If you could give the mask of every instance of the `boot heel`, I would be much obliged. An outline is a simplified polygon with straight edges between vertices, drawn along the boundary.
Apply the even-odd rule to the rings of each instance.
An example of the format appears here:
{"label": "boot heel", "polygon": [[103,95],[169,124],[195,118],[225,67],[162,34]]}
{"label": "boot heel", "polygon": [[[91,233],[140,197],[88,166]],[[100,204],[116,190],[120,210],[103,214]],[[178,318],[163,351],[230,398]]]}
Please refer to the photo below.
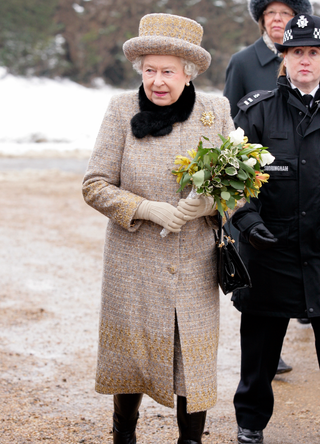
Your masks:
{"label": "boot heel", "polygon": [[201,439],[204,431],[206,416],[206,411],[192,413],[190,414],[187,413],[187,405],[186,398],[178,396],[177,401],[177,420],[179,428],[179,438],[176,444],[202,444]]}

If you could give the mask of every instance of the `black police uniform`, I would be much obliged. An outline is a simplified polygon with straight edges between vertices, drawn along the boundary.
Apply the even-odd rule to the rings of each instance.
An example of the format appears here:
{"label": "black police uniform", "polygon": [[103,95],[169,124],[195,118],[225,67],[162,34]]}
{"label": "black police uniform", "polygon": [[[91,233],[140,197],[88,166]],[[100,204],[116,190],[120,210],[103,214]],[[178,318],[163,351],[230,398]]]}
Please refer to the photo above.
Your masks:
{"label": "black police uniform", "polygon": [[[253,430],[265,428],[273,412],[273,396],[271,383],[276,371],[283,341],[290,318],[309,317],[313,326],[317,342],[317,355],[320,364],[320,90],[318,90],[311,109],[306,107],[298,90],[293,90],[285,77],[279,77],[278,88],[272,91],[256,91],[243,98],[239,103],[240,111],[235,119],[236,126],[242,128],[251,143],[259,143],[269,148],[270,153],[275,157],[275,161],[263,169],[270,175],[269,182],[263,185],[258,199],[253,199],[234,214],[233,223],[241,233],[239,247],[242,257],[248,268],[252,282],[252,288],[239,290],[233,293],[232,299],[236,308],[242,312],[241,335],[242,354],[241,379],[234,401],[238,425]],[[250,229],[262,222],[278,240],[272,250],[258,251],[247,241]]]}

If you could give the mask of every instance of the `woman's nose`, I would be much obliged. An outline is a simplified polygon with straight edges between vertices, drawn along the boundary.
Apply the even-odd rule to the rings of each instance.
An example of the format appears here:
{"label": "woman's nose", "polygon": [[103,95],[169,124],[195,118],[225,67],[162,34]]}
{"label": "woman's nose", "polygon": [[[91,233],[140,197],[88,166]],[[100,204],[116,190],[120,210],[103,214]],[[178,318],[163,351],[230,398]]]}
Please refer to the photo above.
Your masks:
{"label": "woman's nose", "polygon": [[280,12],[276,12],[274,16],[274,20],[278,20],[278,21],[282,20],[282,16],[281,16]]}
{"label": "woman's nose", "polygon": [[306,65],[310,64],[310,62],[309,58],[307,54],[305,54],[302,56],[301,63],[301,64]]}
{"label": "woman's nose", "polygon": [[157,72],[154,80],[154,84],[158,86],[161,86],[163,83],[162,73],[161,72]]}

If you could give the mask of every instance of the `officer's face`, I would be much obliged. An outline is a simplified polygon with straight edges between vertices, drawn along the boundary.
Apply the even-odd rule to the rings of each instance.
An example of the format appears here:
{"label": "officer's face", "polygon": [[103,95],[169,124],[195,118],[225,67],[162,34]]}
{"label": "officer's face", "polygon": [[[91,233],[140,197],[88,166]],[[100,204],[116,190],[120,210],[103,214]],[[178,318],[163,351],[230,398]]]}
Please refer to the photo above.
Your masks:
{"label": "officer's face", "polygon": [[267,7],[263,13],[264,26],[268,35],[272,41],[282,44],[285,27],[287,23],[294,15],[293,10],[288,6],[283,3],[279,2],[271,2]]}
{"label": "officer's face", "polygon": [[309,93],[319,84],[320,78],[320,47],[294,47],[288,49],[287,53],[285,54],[284,63],[292,83],[298,88],[305,93]]}

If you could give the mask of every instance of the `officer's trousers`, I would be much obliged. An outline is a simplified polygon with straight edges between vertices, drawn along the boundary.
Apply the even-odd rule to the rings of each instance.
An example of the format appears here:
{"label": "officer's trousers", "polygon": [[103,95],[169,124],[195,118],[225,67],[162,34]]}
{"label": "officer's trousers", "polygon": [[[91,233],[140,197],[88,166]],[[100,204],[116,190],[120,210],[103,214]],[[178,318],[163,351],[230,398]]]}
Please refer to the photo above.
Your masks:
{"label": "officer's trousers", "polygon": [[[263,430],[271,418],[273,411],[274,399],[272,387],[272,381],[276,373],[283,342],[290,319],[288,318],[252,315],[243,313],[241,317],[241,370],[240,381],[234,399],[237,422],[239,426],[253,430]],[[318,361],[320,367],[320,317],[314,317],[311,321],[315,336],[315,342]]]}

